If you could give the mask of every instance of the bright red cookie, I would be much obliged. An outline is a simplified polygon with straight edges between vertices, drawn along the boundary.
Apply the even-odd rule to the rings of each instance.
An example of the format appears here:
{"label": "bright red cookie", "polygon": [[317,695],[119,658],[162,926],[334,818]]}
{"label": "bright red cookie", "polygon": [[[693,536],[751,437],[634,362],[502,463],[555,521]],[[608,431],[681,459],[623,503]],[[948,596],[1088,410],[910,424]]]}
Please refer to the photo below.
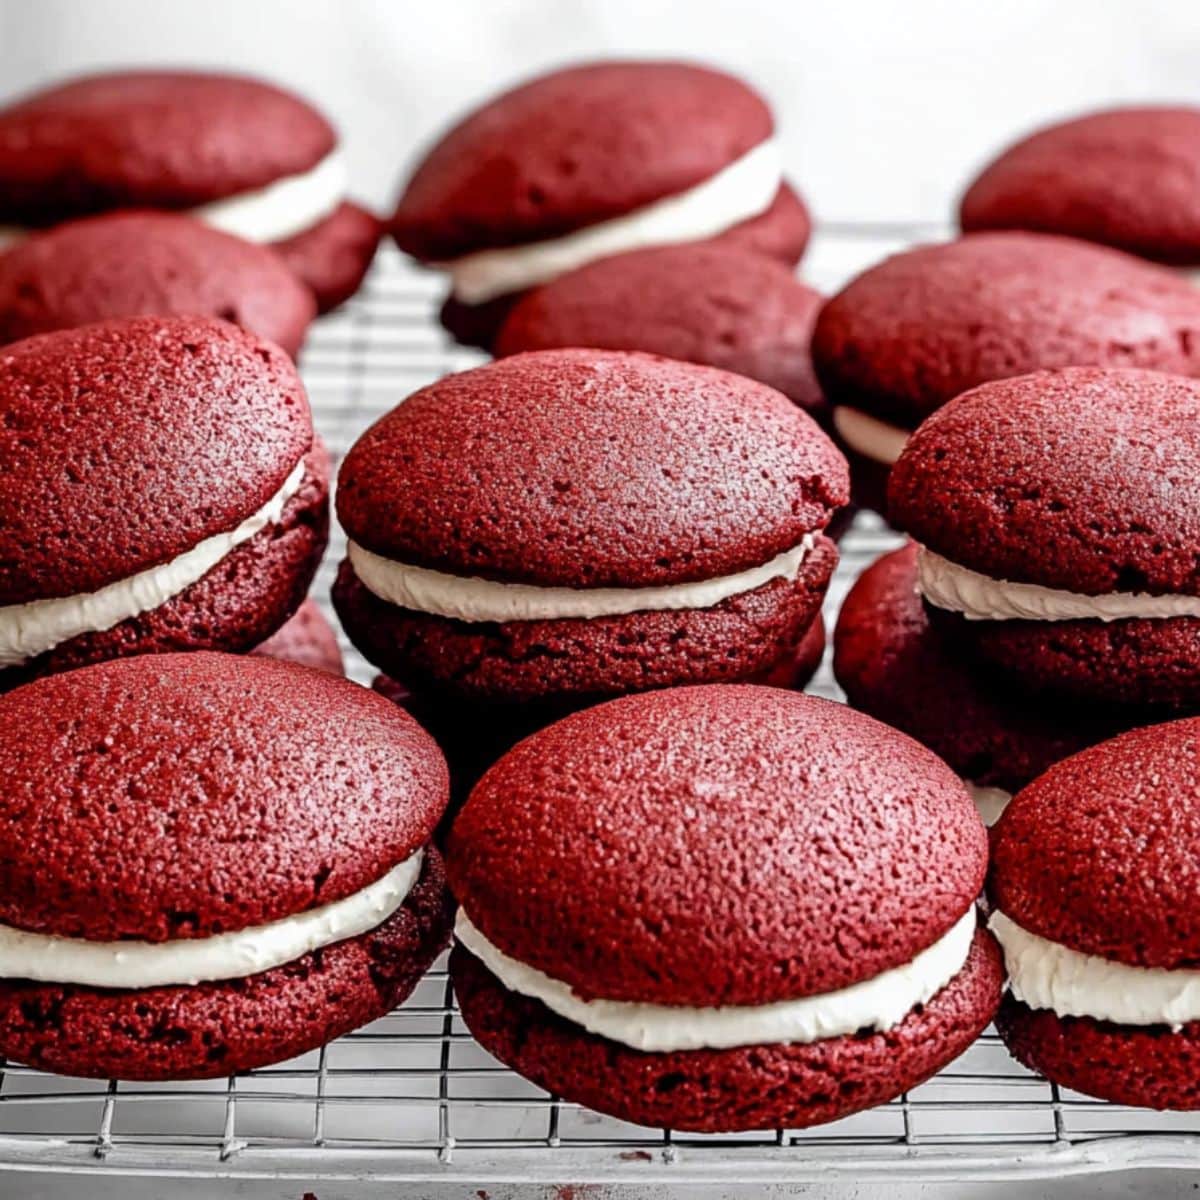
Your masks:
{"label": "bright red cookie", "polygon": [[323,312],[356,290],[371,263],[383,225],[361,209],[345,203],[345,172],[336,148],[336,133],[323,116],[300,98],[264,82],[239,76],[194,72],[123,71],[73,79],[25,97],[0,112],[0,226],[39,228],[77,217],[130,208],[186,211],[221,230],[256,242],[273,243],[312,290]]}
{"label": "bright red cookie", "polygon": [[460,339],[488,345],[516,294],[602,257],[645,247],[731,236],[743,247],[793,264],[803,251],[810,229],[808,214],[796,194],[782,183],[771,113],[762,98],[738,80],[710,69],[680,62],[614,61],[572,67],[536,78],[488,102],[458,123],[430,150],[406,186],[391,226],[401,250],[449,271],[453,290],[442,321]]}
{"label": "bright red cookie", "polygon": [[146,317],[101,323],[27,339],[0,351],[0,598],[0,689],[36,676],[108,658],[179,649],[250,650],[280,627],[306,595],[327,537],[327,455],[314,441],[308,403],[296,370],[283,351],[222,321],[197,317]]}
{"label": "bright red cookie", "polygon": [[621,699],[576,714],[522,742],[484,776],[452,826],[447,870],[461,907],[451,967],[462,1015],[479,1043],[527,1078],[565,1098],[638,1123],[705,1131],[811,1125],[881,1103],[920,1082],[962,1052],[992,1018],[1003,980],[996,946],[976,925],[974,902],[987,858],[986,835],[962,783],[929,750],[847,707],[784,691],[740,685],[686,688]]}
{"label": "bright red cookie", "polygon": [[1009,796],[1057,761],[1118,732],[1128,725],[1112,715],[1036,702],[1024,691],[1011,687],[988,666],[976,663],[932,624],[917,589],[917,547],[911,543],[876,560],[855,582],[841,608],[834,636],[834,672],[852,705],[927,745],[972,785],[981,811],[990,817]]}
{"label": "bright red cookie", "polygon": [[715,244],[666,246],[603,259],[565,275],[524,295],[509,315],[496,340],[495,351],[498,357],[526,351],[582,346],[616,350],[639,350],[732,371],[775,387],[819,420],[826,416],[826,406],[813,372],[809,347],[821,296],[783,265],[768,258]]}
{"label": "bright red cookie", "polygon": [[256,655],[285,660],[340,675],[344,673],[344,664],[336,633],[315,602],[309,598],[303,602],[292,617],[273,634],[251,652]]}
{"label": "bright red cookie", "polygon": [[294,359],[316,312],[311,292],[270,248],[244,241],[186,217],[167,213],[117,213],[67,223],[18,242],[0,257],[0,343],[113,318],[146,315],[201,315],[223,318],[283,347]]}
{"label": "bright red cookie", "polygon": [[883,512],[887,474],[910,432],[927,416],[964,391],[988,381],[1064,366],[1141,367],[1189,375],[1200,374],[1200,290],[1179,275],[1115,251],[1071,239],[1018,232],[973,235],[950,243],[919,247],[892,257],[863,273],[824,305],[817,320],[812,343],[813,364],[833,411],[834,424],[851,458],[857,501]]}
{"label": "bright red cookie", "polygon": [[334,589],[335,606],[350,638],[370,661],[417,692],[473,703],[578,705],[623,692],[689,683],[753,678],[795,658],[799,641],[817,613],[837,555],[822,531],[847,494],[844,461],[814,423],[778,392],[729,373],[637,354],[568,350],[522,355],[440,380],[380,419],[350,450],[339,473],[338,512],[351,544]]}
{"label": "bright red cookie", "polygon": [[1149,371],[1072,368],[986,384],[949,403],[920,426],[890,474],[889,517],[923,546],[917,582],[931,613],[947,631],[1024,687],[1095,702],[1187,708],[1200,703],[1200,505],[1200,382]]}
{"label": "bright red cookie", "polygon": [[37,681],[0,699],[0,769],[5,779],[0,849],[6,883],[0,903],[0,1051],[12,1059],[65,1074],[134,1079],[186,1079],[231,1074],[301,1054],[385,1013],[406,995],[446,942],[452,910],[437,852],[427,843],[448,798],[446,767],[434,743],[415,723],[372,692],[321,671],[255,657],[197,653],[111,662]]}
{"label": "bright red cookie", "polygon": [[1005,950],[1011,988],[996,1024],[1016,1058],[1060,1085],[1120,1103],[1161,1108],[1200,1109],[1196,1070],[1200,1060],[1200,1008],[1196,1001],[1196,964],[1200,959],[1200,926],[1193,903],[1200,884],[1200,804],[1194,784],[1200,763],[1200,721],[1189,719],[1135,730],[1084,751],[1056,765],[1016,796],[993,832],[988,889],[993,908],[992,927]]}
{"label": "bright red cookie", "polygon": [[1100,111],[1041,129],[1007,149],[980,173],[961,200],[962,229],[1025,229],[1073,236],[1109,245],[1158,261],[1184,266],[1200,265],[1200,108],[1144,106]]}

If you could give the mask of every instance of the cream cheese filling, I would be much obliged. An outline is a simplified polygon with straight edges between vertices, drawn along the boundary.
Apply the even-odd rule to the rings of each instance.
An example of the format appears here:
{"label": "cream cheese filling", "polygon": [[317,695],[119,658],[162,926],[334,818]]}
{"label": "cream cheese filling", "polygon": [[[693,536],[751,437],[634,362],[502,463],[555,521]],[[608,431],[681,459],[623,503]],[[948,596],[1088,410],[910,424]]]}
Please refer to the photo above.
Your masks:
{"label": "cream cheese filling", "polygon": [[633,588],[604,587],[592,588],[544,587],[449,574],[384,558],[350,540],[346,551],[355,574],[367,589],[383,601],[406,609],[472,623],[595,618],[636,612],[710,608],[729,598],[755,590],[778,578],[794,580],[815,541],[810,533],[797,546],[754,568],[712,579],[657,586]]}
{"label": "cream cheese filling", "polygon": [[694,188],[660,200],[625,215],[597,223],[556,238],[516,246],[484,250],[431,265],[450,273],[453,296],[465,304],[478,304],[541,284],[597,259],[652,246],[701,240],[714,236],[770,208],[782,180],[780,149],[773,136]]}
{"label": "cream cheese filling", "polygon": [[276,180],[260,189],[227,197],[190,210],[190,215],[215,228],[250,241],[270,243],[284,240],[313,227],[339,207],[345,195],[347,186],[345,165],[341,154],[335,150],[306,172]]}
{"label": "cream cheese filling", "polygon": [[350,896],[274,922],[208,937],[154,943],[135,940],[104,942],[35,933],[0,925],[0,978],[122,989],[193,984],[246,977],[292,962],[315,950],[367,933],[382,924],[399,909],[420,876],[423,852],[418,851],[376,881]]}
{"label": "cream cheese filling", "polygon": [[959,613],[968,620],[1034,620],[1057,621],[1084,619],[1107,621],[1145,618],[1200,617],[1200,596],[1119,592],[1097,595],[1087,595],[1025,583],[998,580],[952,562],[921,546],[918,556],[918,590],[929,603],[939,608]]}
{"label": "cream cheese filling", "polygon": [[[252,242],[269,243],[285,240],[314,226],[334,212],[343,201],[347,186],[344,159],[336,149],[305,173],[279,179],[259,189],[226,197],[182,212],[213,227]],[[0,225],[0,251],[38,231],[24,227]]]}
{"label": "cream cheese filling", "polygon": [[279,522],[287,502],[299,491],[305,476],[306,462],[301,458],[278,491],[265,505],[230,531],[215,534],[170,561],[152,567],[88,593],[44,599],[0,607],[0,668],[15,667],[73,638],[86,633],[105,631],[128,619],[154,609],[197,582],[232,551],[266,527]]}
{"label": "cream cheese filling", "polygon": [[837,432],[848,447],[864,457],[890,467],[898,460],[910,435],[910,431],[883,421],[863,411],[848,406],[835,406],[832,411],[832,421]]}
{"label": "cream cheese filling", "polygon": [[1010,990],[1014,998],[1031,1008],[1050,1010],[1062,1017],[1085,1017],[1132,1026],[1166,1025],[1177,1031],[1186,1023],[1200,1019],[1200,970],[1148,968],[1130,965],[1074,950],[1024,929],[998,909],[991,914],[989,927],[1003,948]]}
{"label": "cream cheese filling", "polygon": [[842,989],[818,995],[755,1006],[691,1007],[599,999],[583,1000],[566,984],[504,954],[484,937],[461,908],[456,917],[455,938],[511,991],[537,999],[556,1014],[598,1036],[647,1052],[667,1052],[787,1043],[806,1043],[853,1034],[863,1029],[885,1031],[899,1024],[914,1007],[927,1002],[963,969],[976,930],[976,911],[973,904],[946,934],[907,963]]}

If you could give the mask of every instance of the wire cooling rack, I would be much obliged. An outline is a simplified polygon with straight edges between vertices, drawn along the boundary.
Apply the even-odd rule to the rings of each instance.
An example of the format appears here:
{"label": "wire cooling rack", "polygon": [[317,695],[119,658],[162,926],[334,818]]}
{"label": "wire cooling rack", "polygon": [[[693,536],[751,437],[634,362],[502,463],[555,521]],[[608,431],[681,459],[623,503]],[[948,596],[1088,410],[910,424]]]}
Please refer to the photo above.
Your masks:
{"label": "wire cooling rack", "polygon": [[[442,963],[399,1010],[315,1054],[225,1081],[162,1085],[77,1080],[0,1062],[0,1195],[5,1194],[4,1171],[55,1171],[96,1176],[275,1180],[281,1196],[296,1197],[312,1181],[401,1182],[416,1195],[520,1196],[555,1186],[564,1198],[583,1185],[635,1195],[766,1195],[776,1185],[816,1180],[975,1179],[1076,1174],[1131,1166],[1196,1167],[1200,1164],[1200,1115],[1159,1114],[1107,1105],[1051,1086],[1014,1064],[992,1031],[933,1080],[890,1104],[824,1127],[723,1136],[680,1135],[629,1125],[556,1100],[500,1066],[473,1042],[457,1014]],[[377,416],[430,379],[481,360],[471,352],[448,348],[432,320],[440,286],[385,249],[362,296],[314,330],[302,362],[318,426],[336,456]],[[938,235],[938,227],[825,228],[804,266],[817,286],[835,288],[850,272],[917,237]],[[861,519],[842,543],[843,558],[826,607],[830,625],[847,587],[863,566],[896,541],[881,525]],[[315,592],[324,603],[342,548],[336,534]],[[350,673],[365,683],[371,670],[346,646]],[[826,663],[814,690],[837,695]]]}

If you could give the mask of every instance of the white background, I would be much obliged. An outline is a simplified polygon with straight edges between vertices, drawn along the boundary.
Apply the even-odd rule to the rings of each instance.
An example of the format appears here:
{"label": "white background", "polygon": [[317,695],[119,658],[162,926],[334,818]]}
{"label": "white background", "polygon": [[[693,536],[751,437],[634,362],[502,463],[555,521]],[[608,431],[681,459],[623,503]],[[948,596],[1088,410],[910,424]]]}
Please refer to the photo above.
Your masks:
{"label": "white background", "polygon": [[998,147],[1033,124],[1102,103],[1139,99],[1200,100],[1200,5],[1194,0],[853,0],[622,0],[89,0],[0,0],[0,95],[11,95],[78,69],[138,62],[233,66],[281,80],[319,101],[345,132],[356,192],[382,206],[390,203],[413,155],[455,114],[525,74],[567,61],[601,55],[678,56],[705,59],[745,74],[769,96],[777,111],[790,171],[822,219],[943,219],[972,169]]}

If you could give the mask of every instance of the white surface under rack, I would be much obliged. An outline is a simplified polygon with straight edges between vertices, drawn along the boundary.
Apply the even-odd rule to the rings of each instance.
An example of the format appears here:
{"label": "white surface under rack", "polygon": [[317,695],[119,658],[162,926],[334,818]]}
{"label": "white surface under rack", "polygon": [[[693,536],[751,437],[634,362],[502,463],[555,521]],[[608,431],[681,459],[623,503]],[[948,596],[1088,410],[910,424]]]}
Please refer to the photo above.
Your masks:
{"label": "white surface under rack", "polygon": [[[1113,1106],[1057,1089],[1015,1065],[992,1031],[933,1080],[890,1104],[824,1127],[723,1136],[682,1135],[628,1125],[557,1100],[500,1066],[472,1041],[457,1014],[441,963],[403,1006],[385,1018],[304,1058],[225,1081],[159,1085],[79,1080],[0,1063],[0,1196],[17,1190],[11,1172],[61,1172],[88,1177],[277,1181],[280,1195],[298,1196],[315,1181],[341,1181],[337,1195],[353,1195],[357,1186],[394,1181],[411,1195],[541,1195],[555,1186],[564,1197],[583,1184],[626,1196],[775,1195],[781,1186],[809,1181],[988,1179],[1069,1175],[1138,1166],[1200,1167],[1200,1115],[1162,1114]],[[479,355],[448,347],[434,321],[440,286],[385,249],[362,296],[314,330],[302,362],[319,428],[337,457],[373,419],[429,380],[480,361]],[[841,227],[823,229],[805,264],[805,274],[822,288],[836,287],[853,271],[918,237],[938,236],[939,229]],[[826,614],[830,625],[850,581],[896,538],[877,524],[862,519],[846,538]],[[314,592],[325,603],[341,548],[336,534]],[[346,647],[352,676],[368,682],[371,670]],[[814,690],[837,695],[826,662]]]}

